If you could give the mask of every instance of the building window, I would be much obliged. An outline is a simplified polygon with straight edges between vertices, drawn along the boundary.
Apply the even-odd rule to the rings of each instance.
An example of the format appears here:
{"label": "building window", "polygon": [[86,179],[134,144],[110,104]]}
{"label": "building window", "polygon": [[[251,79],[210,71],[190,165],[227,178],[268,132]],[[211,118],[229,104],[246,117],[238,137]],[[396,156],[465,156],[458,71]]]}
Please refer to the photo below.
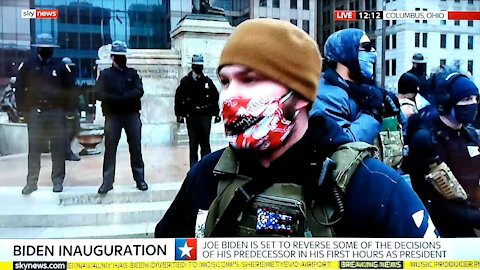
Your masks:
{"label": "building window", "polygon": [[392,49],[396,49],[397,45],[397,34],[393,34],[392,37]]}
{"label": "building window", "polygon": [[386,36],[386,41],[385,39],[386,46],[386,50],[390,49],[390,36]]}
{"label": "building window", "polygon": [[385,75],[388,76],[390,76],[390,60],[386,60],[386,66],[385,64],[386,68]]}
{"label": "building window", "polygon": [[460,3],[460,0],[454,0],[454,2],[459,3]]}
{"label": "building window", "polygon": [[470,20],[468,22],[468,27],[473,27],[473,22],[474,21]]}
{"label": "building window", "polygon": [[441,66],[445,66],[446,64],[446,59],[440,59],[440,64]]}
{"label": "building window", "polygon": [[467,69],[470,73],[472,76],[473,74],[473,60],[468,60]]}
{"label": "building window", "polygon": [[427,36],[428,34],[427,33],[423,33],[423,47],[426,48],[427,48]]}
{"label": "building window", "polygon": [[293,25],[297,25],[297,19],[290,19],[290,21]]}
{"label": "building window", "polygon": [[390,25],[390,21],[388,20],[386,20],[386,26],[389,27]]}
{"label": "building window", "polygon": [[309,10],[309,0],[303,0],[303,10]]}
{"label": "building window", "polygon": [[415,33],[415,47],[420,47],[420,33]]}
{"label": "building window", "polygon": [[468,0],[468,4],[473,4],[473,0]]}
{"label": "building window", "polygon": [[455,35],[454,40],[454,47],[455,49],[459,49],[460,47],[460,35]]}
{"label": "building window", "polygon": [[[419,8],[415,8],[415,11],[419,11],[422,9]],[[415,20],[415,23],[420,23],[420,20]]]}
{"label": "building window", "polygon": [[473,50],[473,46],[474,36],[468,36],[468,48],[469,50]]}
{"label": "building window", "polygon": [[446,20],[442,20],[440,21],[441,25],[446,25],[447,20],[446,22]]}
{"label": "building window", "polygon": [[307,33],[309,33],[309,28],[310,30],[309,24],[309,20],[303,20],[303,27],[302,25],[303,30]]}
{"label": "building window", "polygon": [[446,48],[446,34],[441,34],[440,39],[440,48]]}
{"label": "building window", "polygon": [[279,8],[280,6],[280,0],[273,0],[273,8]]}
{"label": "building window", "polygon": [[392,20],[392,25],[396,25],[397,21],[398,20]]}
{"label": "building window", "polygon": [[260,0],[259,6],[262,7],[266,7],[267,5],[267,0]]}
{"label": "building window", "polygon": [[460,21],[458,20],[454,20],[454,25],[459,26],[460,25]]}
{"label": "building window", "polygon": [[396,59],[392,59],[392,70],[391,68],[392,72],[392,76],[396,76]]}
{"label": "building window", "polygon": [[293,9],[297,9],[297,0],[290,0],[290,8]]}
{"label": "building window", "polygon": [[453,65],[456,69],[460,69],[461,64],[461,60],[454,60],[454,64]]}
{"label": "building window", "polygon": [[[427,20],[423,20],[424,25],[425,24],[428,23]],[[424,7],[423,11],[427,11],[426,7],[425,9]]]}

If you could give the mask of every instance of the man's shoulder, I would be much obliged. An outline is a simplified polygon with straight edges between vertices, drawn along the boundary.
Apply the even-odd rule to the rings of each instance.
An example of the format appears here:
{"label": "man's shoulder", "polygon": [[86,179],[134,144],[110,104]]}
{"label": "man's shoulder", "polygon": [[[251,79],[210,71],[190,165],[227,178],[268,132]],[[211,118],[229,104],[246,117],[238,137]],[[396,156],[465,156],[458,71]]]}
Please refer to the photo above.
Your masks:
{"label": "man's shoulder", "polygon": [[226,148],[225,148],[218,150],[209,154],[204,157],[197,163],[192,167],[188,174],[190,178],[193,177],[200,177],[213,174],[213,171],[215,167],[220,159],[223,153]]}
{"label": "man's shoulder", "polygon": [[127,67],[127,71],[132,74],[138,74],[138,73],[137,69],[131,67]]}
{"label": "man's shoulder", "polygon": [[348,95],[346,91],[340,87],[329,83],[329,82],[322,77],[320,81],[318,94],[319,98],[321,96],[334,97],[342,99],[343,98],[348,98]]}
{"label": "man's shoulder", "polygon": [[100,74],[108,74],[112,72],[113,71],[113,67],[110,67],[106,68],[100,71]]}
{"label": "man's shoulder", "polygon": [[373,190],[372,194],[377,194],[382,195],[388,194],[396,188],[400,181],[404,181],[401,175],[396,171],[394,169],[375,158],[367,158],[359,165],[357,169],[352,178],[352,183],[354,187],[358,187],[364,190]]}

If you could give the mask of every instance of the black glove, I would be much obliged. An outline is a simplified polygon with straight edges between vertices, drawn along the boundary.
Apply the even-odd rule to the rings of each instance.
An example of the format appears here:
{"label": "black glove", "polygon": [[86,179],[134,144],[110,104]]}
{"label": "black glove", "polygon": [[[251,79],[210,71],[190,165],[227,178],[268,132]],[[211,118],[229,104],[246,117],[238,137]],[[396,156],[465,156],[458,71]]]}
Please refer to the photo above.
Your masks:
{"label": "black glove", "polygon": [[220,116],[216,116],[214,120],[214,123],[218,123],[221,122],[221,117]]}
{"label": "black glove", "polygon": [[379,88],[382,92],[384,96],[384,112],[383,116],[384,118],[394,116],[399,116],[400,114],[400,104],[398,99],[396,95],[393,93],[384,89],[380,88]]}
{"label": "black glove", "polygon": [[364,84],[349,83],[349,92],[351,96],[359,106],[362,111],[374,117],[378,122],[382,123],[383,110],[384,106],[384,94],[381,89],[375,86]]}
{"label": "black glove", "polygon": [[180,116],[177,116],[177,123],[182,123],[180,124],[184,123],[184,117]]}

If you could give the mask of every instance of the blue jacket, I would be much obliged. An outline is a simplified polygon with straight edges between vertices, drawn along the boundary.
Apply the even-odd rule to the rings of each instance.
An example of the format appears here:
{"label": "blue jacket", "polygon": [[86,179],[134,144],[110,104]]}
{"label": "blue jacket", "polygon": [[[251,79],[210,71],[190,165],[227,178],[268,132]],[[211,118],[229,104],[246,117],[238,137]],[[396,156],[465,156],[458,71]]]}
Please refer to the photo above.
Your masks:
{"label": "blue jacket", "polygon": [[347,83],[337,74],[335,72],[337,81],[328,81],[324,78],[325,73],[322,75],[319,86],[317,97],[310,112],[310,116],[314,116],[323,115],[334,120],[345,131],[352,141],[360,141],[372,144],[377,137],[381,129],[381,124],[371,115],[360,112],[359,106],[355,102],[342,87],[349,87]]}
{"label": "blue jacket", "polygon": [[[412,189],[397,172],[378,160],[371,158],[364,161],[353,176],[343,197],[345,212],[342,220],[334,227],[336,235],[342,237],[437,237],[436,230],[425,207]],[[288,181],[307,185],[309,179],[318,179],[318,175],[312,174],[310,153],[314,153],[313,149],[322,149],[318,155],[325,157],[331,155],[339,145],[350,141],[341,128],[328,118],[320,117],[314,117],[309,119],[309,127],[303,138],[278,159],[273,162],[269,168],[265,168],[260,165],[249,156],[242,157],[240,152],[237,157],[240,161],[240,174],[245,175],[253,175],[260,173],[266,177],[271,177],[282,182]],[[155,237],[193,237],[198,209],[207,210],[217,195],[218,178],[214,176],[213,170],[224,150],[220,150],[205,157],[192,168],[188,173],[179,192],[160,222],[156,226]]]}

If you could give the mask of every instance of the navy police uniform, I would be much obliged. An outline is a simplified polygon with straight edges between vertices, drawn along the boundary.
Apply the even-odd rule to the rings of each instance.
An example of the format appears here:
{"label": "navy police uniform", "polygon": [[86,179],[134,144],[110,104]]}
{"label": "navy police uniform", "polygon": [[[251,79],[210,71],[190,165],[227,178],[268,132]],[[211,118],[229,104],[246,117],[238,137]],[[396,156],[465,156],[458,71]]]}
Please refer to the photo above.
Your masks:
{"label": "navy police uniform", "polygon": [[212,117],[215,117],[215,123],[220,122],[219,112],[220,112],[218,104],[219,94],[212,80],[203,74],[203,57],[200,55],[194,55],[192,63],[192,69],[199,69],[189,72],[181,81],[176,91],[175,100],[175,113],[178,122],[183,123],[185,117],[186,119],[189,140],[190,158],[190,168],[198,161],[198,150],[200,145],[200,153],[202,158],[211,152],[210,143],[210,134]]}
{"label": "navy police uniform", "polygon": [[[98,192],[101,193],[106,193],[113,188],[115,173],[117,147],[121,136],[122,129],[125,129],[131,157],[131,167],[134,180],[138,189],[143,191],[149,189],[144,178],[144,165],[141,148],[141,135],[142,123],[140,118],[141,102],[141,98],[144,93],[142,81],[136,70],[125,66],[122,67],[116,65],[101,71],[96,84],[96,92],[98,100],[102,101],[102,110],[105,117],[105,149],[103,169],[103,183]],[[122,56],[118,59],[122,59],[126,65],[126,46],[124,42],[116,41],[112,45],[112,56]]]}
{"label": "navy police uniform", "polygon": [[[68,91],[72,88],[73,82],[70,70],[61,60],[48,57],[41,57],[40,52],[28,60],[20,64],[16,83],[17,89],[15,93],[18,110],[27,120],[29,145],[28,160],[28,167],[27,184],[22,193],[29,194],[37,189],[37,184],[41,165],[40,162],[41,153],[46,141],[51,141],[52,172],[51,178],[54,186],[53,192],[62,192],[65,173],[65,111],[71,106]],[[54,39],[48,34],[42,34],[37,37],[37,43],[44,44],[43,48],[50,45],[42,43],[42,38],[50,42]]]}

